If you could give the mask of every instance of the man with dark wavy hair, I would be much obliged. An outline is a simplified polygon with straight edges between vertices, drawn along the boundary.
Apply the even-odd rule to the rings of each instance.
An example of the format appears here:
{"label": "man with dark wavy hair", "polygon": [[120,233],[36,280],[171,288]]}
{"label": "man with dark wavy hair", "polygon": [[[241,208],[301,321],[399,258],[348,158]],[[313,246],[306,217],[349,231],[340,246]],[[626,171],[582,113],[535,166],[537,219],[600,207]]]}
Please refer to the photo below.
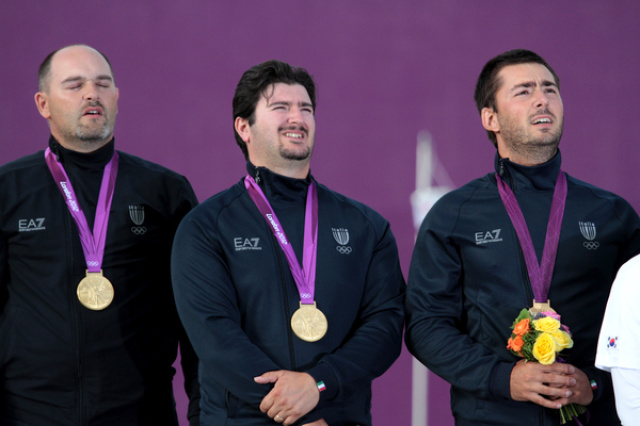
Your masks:
{"label": "man with dark wavy hair", "polygon": [[400,353],[402,335],[404,282],[400,268],[396,244],[387,221],[374,211],[319,184],[310,173],[310,161],[315,139],[315,84],[307,71],[276,60],[257,65],[245,72],[237,86],[233,102],[234,132],[247,161],[245,177],[236,185],[210,198],[185,218],[176,236],[172,258],[174,289],[179,312],[200,359],[202,425],[233,424],[262,425],[274,422],[289,425],[370,425],[371,381],[387,370]]}
{"label": "man with dark wavy hair", "polygon": [[[558,76],[537,53],[520,49],[499,54],[485,65],[478,79],[475,98],[482,124],[496,148],[495,171],[447,194],[435,204],[422,223],[415,246],[408,279],[406,344],[411,352],[432,371],[451,383],[451,406],[457,425],[557,425],[561,423],[560,408],[569,404],[587,406],[593,426],[621,424],[616,416],[610,375],[594,367],[597,339],[610,287],[618,269],[624,262],[640,252],[640,219],[630,205],[619,196],[580,181],[562,172],[558,146],[562,135],[564,114]],[[506,345],[515,319],[523,308],[556,311],[573,334],[573,347],[563,353],[564,363],[556,362],[549,365],[525,361],[511,354]]]}

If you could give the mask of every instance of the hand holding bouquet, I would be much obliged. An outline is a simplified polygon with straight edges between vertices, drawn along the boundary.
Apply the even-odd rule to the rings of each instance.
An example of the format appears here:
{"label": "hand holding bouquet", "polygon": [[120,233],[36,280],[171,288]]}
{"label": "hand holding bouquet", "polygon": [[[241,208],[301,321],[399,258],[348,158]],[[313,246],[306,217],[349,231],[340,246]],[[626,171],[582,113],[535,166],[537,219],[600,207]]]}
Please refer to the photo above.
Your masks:
{"label": "hand holding bouquet", "polygon": [[[512,327],[513,331],[506,347],[515,355],[522,357],[527,361],[533,361],[546,365],[550,365],[557,361],[562,362],[558,357],[560,351],[573,347],[573,341],[568,327],[560,323],[560,315],[552,311],[542,312],[533,312],[524,308],[515,320]],[[569,404],[562,407],[560,411],[563,424],[575,419],[587,410],[582,406],[575,404]]]}

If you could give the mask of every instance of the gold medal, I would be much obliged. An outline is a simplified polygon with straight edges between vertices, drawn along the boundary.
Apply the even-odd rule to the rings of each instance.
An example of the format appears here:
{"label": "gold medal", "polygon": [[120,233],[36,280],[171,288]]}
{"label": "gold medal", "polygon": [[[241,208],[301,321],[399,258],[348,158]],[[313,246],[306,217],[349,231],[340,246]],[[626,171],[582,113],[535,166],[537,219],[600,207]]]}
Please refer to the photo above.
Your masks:
{"label": "gold medal", "polygon": [[547,302],[536,302],[534,299],[533,305],[534,306],[528,310],[533,313],[552,312],[556,312],[551,308],[550,304],[550,300],[547,300]]}
{"label": "gold medal", "polygon": [[304,304],[300,303],[300,307],[293,315],[291,319],[291,326],[296,336],[305,341],[310,342],[314,342],[320,340],[326,333],[328,325],[325,315],[320,310],[316,308],[315,300],[313,304]]}
{"label": "gold medal", "polygon": [[78,286],[77,291],[78,298],[82,305],[92,310],[100,310],[104,309],[110,305],[114,297],[114,290],[112,285],[108,279],[103,276],[102,271],[98,272],[87,272],[86,277],[82,279]]}

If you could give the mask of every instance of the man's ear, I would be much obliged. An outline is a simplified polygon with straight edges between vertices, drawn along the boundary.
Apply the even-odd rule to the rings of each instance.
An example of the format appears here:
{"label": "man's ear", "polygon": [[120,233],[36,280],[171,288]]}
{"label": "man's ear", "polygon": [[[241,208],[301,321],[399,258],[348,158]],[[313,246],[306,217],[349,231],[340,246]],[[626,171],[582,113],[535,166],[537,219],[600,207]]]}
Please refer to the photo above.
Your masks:
{"label": "man's ear", "polygon": [[482,124],[486,131],[490,131],[495,133],[500,131],[500,125],[497,116],[497,114],[493,108],[484,107],[481,111],[481,116]]}
{"label": "man's ear", "polygon": [[251,142],[251,132],[248,118],[236,117],[234,124],[235,129],[238,134],[241,138],[247,144]]}
{"label": "man's ear", "polygon": [[51,116],[49,108],[48,99],[48,95],[44,92],[37,92],[34,97],[35,102],[38,110],[43,117],[48,120]]}

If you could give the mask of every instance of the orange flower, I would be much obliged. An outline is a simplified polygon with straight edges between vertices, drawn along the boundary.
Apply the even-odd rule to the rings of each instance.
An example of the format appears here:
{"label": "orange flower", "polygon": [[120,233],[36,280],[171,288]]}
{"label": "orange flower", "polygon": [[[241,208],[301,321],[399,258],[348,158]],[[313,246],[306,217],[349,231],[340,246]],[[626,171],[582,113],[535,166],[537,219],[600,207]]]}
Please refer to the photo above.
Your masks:
{"label": "orange flower", "polygon": [[523,336],[517,335],[516,336],[509,339],[508,342],[507,349],[511,350],[515,352],[520,353],[524,345],[524,341],[522,337]]}
{"label": "orange flower", "polygon": [[529,332],[530,328],[530,318],[525,318],[527,319],[523,319],[517,323],[514,327],[514,329],[513,333],[517,335],[518,336],[523,336],[527,334]]}

